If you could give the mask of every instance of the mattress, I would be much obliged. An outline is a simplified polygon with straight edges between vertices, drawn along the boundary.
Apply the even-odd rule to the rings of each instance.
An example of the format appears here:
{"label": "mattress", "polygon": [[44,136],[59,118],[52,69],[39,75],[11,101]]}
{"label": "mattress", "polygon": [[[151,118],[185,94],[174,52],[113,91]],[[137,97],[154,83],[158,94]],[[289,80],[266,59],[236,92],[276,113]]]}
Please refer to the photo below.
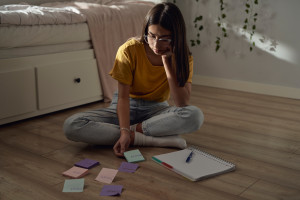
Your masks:
{"label": "mattress", "polygon": [[69,52],[84,50],[91,49],[93,48],[91,41],[85,41],[87,42],[82,42],[68,43],[52,45],[46,45],[38,46],[26,47],[8,48],[4,48],[4,49],[0,48],[0,59],[7,59],[12,58],[23,57],[41,55],[58,53]]}
{"label": "mattress", "polygon": [[22,47],[26,47],[47,45],[51,45],[68,43],[83,42],[87,42],[91,40],[87,23],[80,23],[78,24],[72,24],[50,25],[44,25],[22,26],[6,26],[0,28],[0,49]]}
{"label": "mattress", "polygon": [[30,5],[14,4],[16,5],[8,5],[0,6],[0,25],[34,25],[57,24],[70,24],[86,22],[86,18],[85,15],[81,14],[77,8],[68,6],[60,8],[56,7],[45,7]]}

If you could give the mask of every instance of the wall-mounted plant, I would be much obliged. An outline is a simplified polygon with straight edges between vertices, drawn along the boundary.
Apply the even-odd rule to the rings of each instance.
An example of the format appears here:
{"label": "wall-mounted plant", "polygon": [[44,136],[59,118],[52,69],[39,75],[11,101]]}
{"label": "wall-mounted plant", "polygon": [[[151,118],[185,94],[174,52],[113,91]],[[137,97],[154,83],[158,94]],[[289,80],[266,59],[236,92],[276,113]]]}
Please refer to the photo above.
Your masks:
{"label": "wall-mounted plant", "polygon": [[246,19],[245,17],[243,29],[244,31],[249,33],[249,39],[251,43],[250,46],[250,51],[252,51],[255,46],[255,42],[253,40],[253,36],[255,32],[256,28],[256,23],[258,15],[257,12],[254,12],[254,5],[258,5],[258,0],[246,0],[245,5]]}
{"label": "wall-mounted plant", "polygon": [[221,45],[222,39],[228,37],[226,26],[224,22],[225,17],[226,19],[225,6],[223,0],[221,0],[219,1],[220,5],[220,15],[218,17],[217,25],[220,30],[221,30],[221,34],[220,35],[215,38],[217,38],[215,42],[216,44],[215,52],[216,50],[216,52],[220,49]]}
{"label": "wall-mounted plant", "polygon": [[[257,12],[255,12],[256,7],[258,4],[258,0],[244,0],[244,6],[246,7],[242,7],[244,13],[245,12],[247,17],[243,19],[242,28],[245,33],[248,33],[250,42],[250,51],[252,51],[255,46],[255,42],[253,40],[253,35],[255,34],[256,28],[256,22],[258,18],[258,16]],[[218,14],[217,21],[218,34],[217,34],[215,42],[216,46],[215,47],[215,51],[218,52],[222,45],[223,40],[228,37],[228,27],[227,16],[230,12],[226,10],[226,8],[229,4],[223,0],[219,0]],[[198,46],[201,44],[200,35],[201,35],[201,31],[205,28],[203,24],[204,15],[198,15],[193,18],[193,23],[195,30],[195,37],[191,39],[190,40],[191,47]],[[229,11],[232,12],[238,12],[241,10],[232,10],[234,11]],[[196,3],[202,3],[198,0],[195,0]],[[234,16],[237,15],[234,13],[230,13]],[[176,0],[173,0],[173,3],[176,3]],[[204,1],[208,2],[207,0]]]}
{"label": "wall-mounted plant", "polygon": [[200,33],[203,29],[204,28],[202,24],[201,23],[202,19],[203,21],[203,16],[201,15],[197,17],[196,17],[193,22],[194,22],[194,28],[196,29],[197,35],[196,34],[197,38],[196,39],[192,39],[190,40],[191,44],[192,47],[198,45],[202,44],[201,43],[200,38]]}

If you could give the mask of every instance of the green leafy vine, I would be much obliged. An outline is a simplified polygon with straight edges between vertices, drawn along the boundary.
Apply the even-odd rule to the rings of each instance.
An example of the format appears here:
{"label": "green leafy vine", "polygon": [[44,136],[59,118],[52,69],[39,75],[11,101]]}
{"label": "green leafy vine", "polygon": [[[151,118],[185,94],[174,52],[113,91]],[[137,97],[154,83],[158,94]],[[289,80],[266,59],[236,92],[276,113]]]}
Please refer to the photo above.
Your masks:
{"label": "green leafy vine", "polygon": [[223,0],[218,1],[220,2],[220,16],[218,16],[218,21],[217,25],[221,30],[221,36],[217,36],[216,38],[217,38],[215,42],[216,44],[215,52],[216,50],[216,52],[220,49],[222,38],[224,38],[228,37],[227,31],[224,21],[225,18],[227,17],[225,13],[225,6]]}
{"label": "green leafy vine", "polygon": [[203,29],[204,28],[202,24],[199,23],[203,20],[203,16],[201,15],[197,17],[194,20],[194,28],[196,29],[197,33],[197,37],[196,39],[192,39],[190,40],[191,44],[192,47],[198,45],[200,45],[201,41],[200,40],[200,33]]}
{"label": "green leafy vine", "polygon": [[255,12],[253,11],[254,7],[254,5],[258,5],[258,0],[245,0],[245,11],[247,15],[244,21],[244,24],[243,29],[245,32],[249,32],[249,39],[251,43],[250,47],[250,51],[252,51],[255,46],[255,42],[253,40],[253,36],[255,33],[256,27],[256,23],[258,15],[257,12]]}
{"label": "green leafy vine", "polygon": [[[253,40],[253,35],[255,34],[256,28],[256,22],[258,18],[258,16],[257,12],[254,12],[255,8],[258,4],[258,0],[244,0],[245,2],[245,7],[243,8],[246,14],[246,18],[244,20],[243,25],[243,29],[244,31],[249,33],[250,47],[250,51],[252,51],[255,46],[255,42]],[[225,20],[227,17],[225,10],[225,4],[223,0],[219,0],[219,14],[217,22],[217,26],[220,31],[219,34],[216,38],[215,42],[216,46],[215,47],[215,51],[218,52],[221,47],[221,46],[223,39],[228,37],[227,24],[226,26]],[[197,15],[194,19],[193,21],[194,27],[196,31],[196,37],[191,39],[190,43],[192,47],[201,45],[200,34],[204,27],[202,23],[202,22],[204,18],[202,15]],[[172,2],[176,4],[176,0],[172,0],[174,1]],[[194,0],[198,3],[199,3],[199,0]]]}

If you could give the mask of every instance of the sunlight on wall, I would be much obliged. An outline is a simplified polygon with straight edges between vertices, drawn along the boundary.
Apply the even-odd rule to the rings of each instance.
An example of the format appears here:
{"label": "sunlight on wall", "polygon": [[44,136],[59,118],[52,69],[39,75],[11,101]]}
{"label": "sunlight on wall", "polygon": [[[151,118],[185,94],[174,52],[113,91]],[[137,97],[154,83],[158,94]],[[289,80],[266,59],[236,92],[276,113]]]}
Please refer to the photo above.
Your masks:
{"label": "sunlight on wall", "polygon": [[255,33],[252,38],[252,42],[250,39],[250,33],[246,32],[241,28],[237,26],[232,26],[232,31],[238,35],[243,37],[245,40],[251,44],[255,41],[255,47],[260,49],[274,56],[279,59],[286,61],[292,64],[299,64],[298,57],[296,51],[291,47],[283,43],[266,37],[256,32]]}

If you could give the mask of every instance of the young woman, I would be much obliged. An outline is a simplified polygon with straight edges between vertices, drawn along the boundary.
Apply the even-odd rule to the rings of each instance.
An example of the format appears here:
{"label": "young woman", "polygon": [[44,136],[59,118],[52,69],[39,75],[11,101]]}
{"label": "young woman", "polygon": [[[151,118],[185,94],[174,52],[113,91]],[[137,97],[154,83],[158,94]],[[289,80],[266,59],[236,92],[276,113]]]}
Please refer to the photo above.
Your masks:
{"label": "young woman", "polygon": [[[202,124],[204,119],[203,114],[199,108],[189,105],[193,67],[193,60],[187,45],[185,25],[183,17],[177,6],[171,3],[161,3],[153,7],[147,14],[140,39],[130,39],[120,47],[117,53],[114,66],[110,74],[115,79],[118,81],[118,92],[115,93],[110,106],[106,108],[76,114],[70,117],[65,121],[64,128],[65,133],[68,139],[75,141],[79,141],[101,145],[114,145],[113,149],[116,156],[123,156],[124,151],[126,151],[130,145],[143,146],[176,147],[182,149],[186,147],[186,142],[183,138],[179,137],[180,134],[189,133],[198,130]],[[170,106],[167,102],[171,94],[175,106]]]}

